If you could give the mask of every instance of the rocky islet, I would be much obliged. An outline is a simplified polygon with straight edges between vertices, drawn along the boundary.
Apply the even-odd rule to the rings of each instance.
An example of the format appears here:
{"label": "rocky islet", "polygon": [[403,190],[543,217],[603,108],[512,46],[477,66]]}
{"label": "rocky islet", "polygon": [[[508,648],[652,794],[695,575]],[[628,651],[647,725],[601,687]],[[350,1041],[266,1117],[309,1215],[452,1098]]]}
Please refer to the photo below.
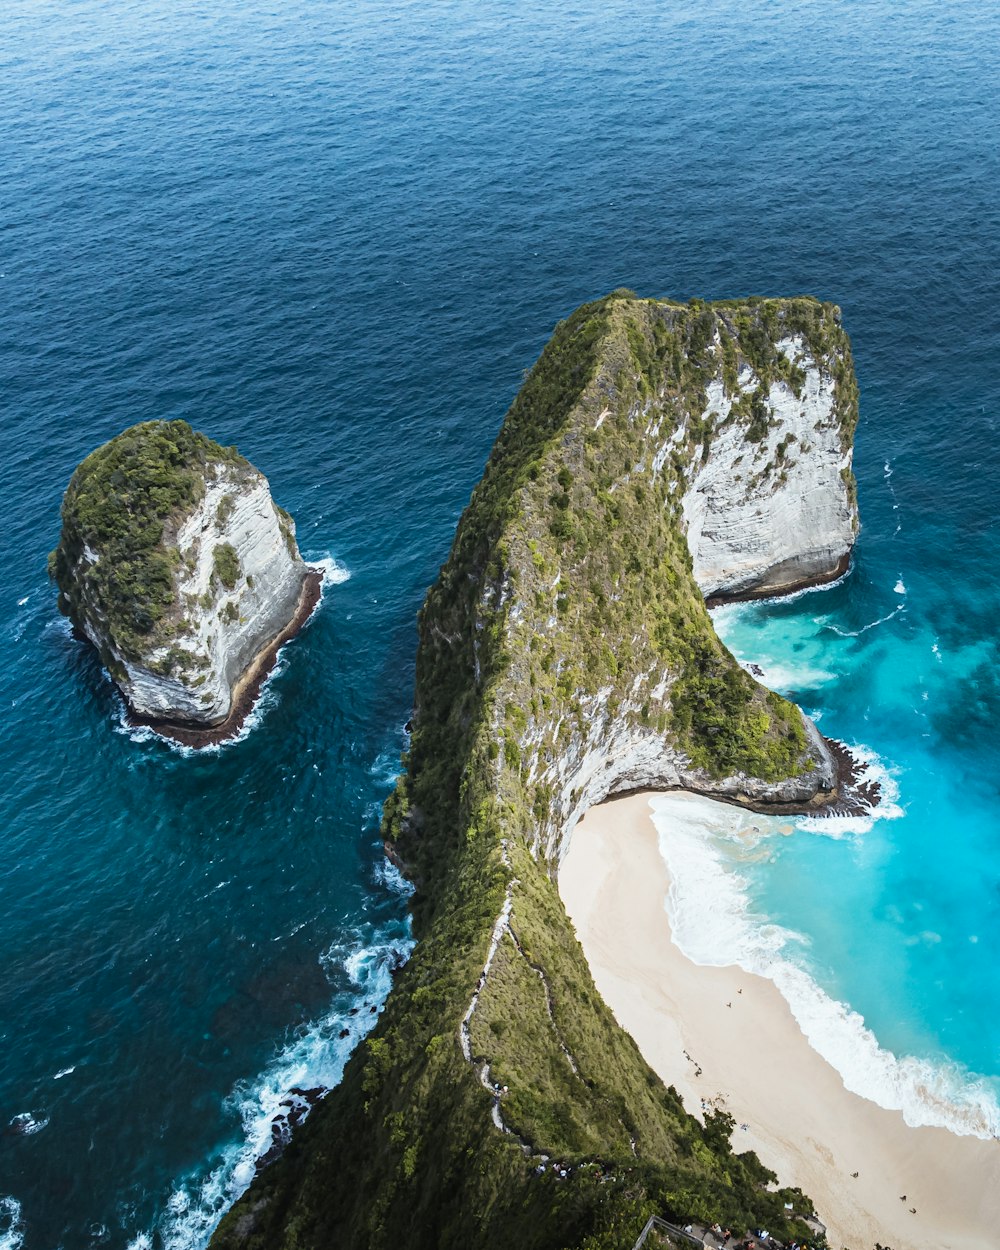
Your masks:
{"label": "rocky islet", "polygon": [[234,736],[250,710],[280,645],[297,631],[317,603],[322,574],[301,560],[292,518],[273,501],[266,478],[233,448],[225,448],[177,420],[146,422],[130,428],[91,454],[74,473],[63,500],[61,539],[49,562],[59,588],[59,607],[94,646],[125,699],[130,720],[196,747]]}

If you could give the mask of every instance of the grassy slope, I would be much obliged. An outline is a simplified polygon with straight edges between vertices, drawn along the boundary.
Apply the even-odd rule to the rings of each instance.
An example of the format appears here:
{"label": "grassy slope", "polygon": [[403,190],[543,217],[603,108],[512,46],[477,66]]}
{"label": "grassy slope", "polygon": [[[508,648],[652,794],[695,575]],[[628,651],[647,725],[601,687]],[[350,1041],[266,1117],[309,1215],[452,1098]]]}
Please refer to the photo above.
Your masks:
{"label": "grassy slope", "polygon": [[[542,827],[559,823],[558,797],[530,765],[579,744],[593,729],[592,702],[603,689],[610,712],[667,735],[710,774],[744,772],[772,779],[793,774],[805,764],[803,735],[795,710],[749,681],[718,641],[694,581],[677,517],[687,472],[712,441],[712,423],[700,424],[706,381],[721,371],[731,386],[744,359],[763,381],[799,382],[773,344],[782,333],[797,329],[838,375],[841,429],[849,440],[857,410],[849,350],[833,309],[808,300],[681,306],[639,301],[617,292],[562,321],[512,406],[457,533],[451,554],[420,615],[416,723],[405,771],[385,811],[385,831],[419,885],[413,907],[418,946],[391,994],[377,1032],[349,1063],[343,1083],[313,1114],[280,1161],[266,1170],[219,1227],[213,1249],[349,1247],[585,1247],[630,1245],[650,1212],[785,1229],[784,1196],[766,1190],[767,1174],[752,1155],[733,1155],[724,1119],[702,1129],[652,1073],[598,996],[544,858],[533,854]],[[506,1122],[533,1151],[605,1168],[580,1167],[563,1183],[534,1173],[537,1158],[491,1124],[491,1098],[460,1051],[459,1028],[486,958],[491,933],[512,878],[512,913],[470,1027],[473,1055],[490,1060],[493,1079],[509,1088],[501,1108]],[[655,479],[648,462],[647,427],[657,415],[685,433]],[[669,704],[649,696],[643,675],[668,669],[674,680]],[[761,415],[751,395],[739,407],[750,440],[760,436]]]}

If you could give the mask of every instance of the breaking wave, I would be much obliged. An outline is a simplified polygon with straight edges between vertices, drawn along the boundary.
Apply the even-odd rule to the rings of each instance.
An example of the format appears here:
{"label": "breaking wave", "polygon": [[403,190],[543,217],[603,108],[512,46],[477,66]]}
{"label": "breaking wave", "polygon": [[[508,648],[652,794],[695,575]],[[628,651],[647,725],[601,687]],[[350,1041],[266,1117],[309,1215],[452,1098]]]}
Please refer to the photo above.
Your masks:
{"label": "breaking wave", "polygon": [[323,573],[323,587],[341,584],[350,579],[351,574],[347,567],[332,556],[327,555],[322,557],[308,560],[307,564]]}
{"label": "breaking wave", "polygon": [[813,1049],[835,1068],[849,1090],[885,1108],[900,1111],[910,1126],[941,1126],[958,1134],[989,1138],[1000,1132],[1000,1104],[991,1082],[956,1063],[896,1056],[882,1047],[859,1013],[828,995],[804,967],[808,939],[755,911],[739,866],[741,855],[753,854],[769,837],[798,830],[836,836],[865,833],[877,819],[892,819],[902,814],[896,784],[889,770],[872,756],[868,763],[883,787],[883,802],[867,816],[846,818],[775,818],[749,813],[707,798],[680,793],[656,796],[651,802],[662,855],[671,877],[666,906],[675,943],[696,965],[735,966],[773,981],[788,1003],[797,1024]]}
{"label": "breaking wave", "polygon": [[115,687],[116,713],[113,728],[116,733],[124,735],[137,744],[158,744],[185,758],[202,757],[229,749],[244,741],[263,721],[270,709],[276,706],[279,697],[275,689],[275,679],[287,669],[284,645],[279,651],[273,667],[265,678],[260,694],[238,730],[233,736],[220,742],[193,747],[158,733],[149,726],[137,726],[129,722],[126,703]]}
{"label": "breaking wave", "polygon": [[899,789],[896,770],[887,765],[873,750],[862,745],[850,744],[847,748],[859,768],[853,785],[861,793],[878,793],[878,803],[869,803],[868,810],[849,815],[828,815],[802,816],[795,819],[796,829],[829,837],[840,838],[869,832],[877,820],[895,820],[906,814],[899,802]]}
{"label": "breaking wave", "polygon": [[[891,620],[900,613],[906,610],[905,602],[895,606],[891,612],[863,626],[857,630],[845,630],[834,624],[827,622],[825,628],[841,637],[850,638],[858,637],[870,630]],[[897,594],[906,592],[897,590]]]}
{"label": "breaking wave", "polygon": [[36,1111],[27,1111],[15,1115],[10,1121],[8,1127],[8,1133],[18,1136],[31,1136],[45,1129],[49,1123],[49,1119],[44,1113]]}
{"label": "breaking wave", "polygon": [[[374,1027],[392,983],[392,975],[408,958],[413,946],[408,921],[399,920],[366,942],[359,937],[333,946],[320,958],[326,970],[333,975],[347,974],[351,989],[337,994],[329,1012],[299,1033],[254,1080],[238,1084],[225,1102],[242,1126],[242,1137],[224,1150],[207,1172],[186,1177],[171,1191],[155,1230],[139,1232],[130,1242],[127,1250],[152,1250],[154,1244],[166,1250],[203,1250],[222,1216],[247,1188],[268,1151],[278,1153],[290,1137],[292,1128],[308,1114],[312,1106],[340,1082],[346,1062],[357,1045]],[[378,880],[400,893],[407,893],[410,887],[391,865],[379,868]]]}
{"label": "breaking wave", "polygon": [[24,1225],[21,1205],[15,1198],[8,1196],[0,1197],[0,1250],[21,1250],[24,1240]]}

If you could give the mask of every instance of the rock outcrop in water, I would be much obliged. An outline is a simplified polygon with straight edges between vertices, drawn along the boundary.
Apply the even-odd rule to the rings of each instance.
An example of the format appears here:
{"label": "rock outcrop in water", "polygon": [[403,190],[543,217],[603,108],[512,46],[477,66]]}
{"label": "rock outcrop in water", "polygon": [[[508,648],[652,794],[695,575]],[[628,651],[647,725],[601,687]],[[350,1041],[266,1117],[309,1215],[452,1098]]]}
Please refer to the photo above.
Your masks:
{"label": "rock outcrop in water", "polygon": [[377,1030],[349,1063],[342,1083],[313,1112],[282,1157],[263,1171],[216,1232],[214,1250],[301,1250],[324,1247],[559,1250],[632,1246],[649,1214],[771,1230],[783,1240],[811,1235],[794,1217],[811,1209],[798,1191],[776,1190],[754,1155],[733,1153],[730,1119],[720,1112],[699,1125],[654,1075],[598,996],[554,884],[562,849],[586,807],[636,786],[682,787],[756,806],[783,804],[799,809],[834,798],[838,773],[825,742],[796,707],[754,682],[716,637],[704,599],[785,591],[835,577],[846,566],[857,525],[850,462],[858,399],[849,349],[836,308],[810,299],[671,304],[617,292],[560,322],[512,406],[420,618],[415,711],[403,774],[383,813],[388,851],[414,879],[415,952],[397,980]]}
{"label": "rock outcrop in water", "polygon": [[63,500],[61,541],[51,557],[51,570],[59,588],[59,607],[94,645],[125,698],[132,720],[197,746],[233,735],[245,716],[279,645],[299,627],[318,599],[320,574],[306,566],[298,551],[293,520],[272,501],[266,478],[232,448],[224,448],[180,421],[152,421],[130,428],[88,456],[74,473]]}

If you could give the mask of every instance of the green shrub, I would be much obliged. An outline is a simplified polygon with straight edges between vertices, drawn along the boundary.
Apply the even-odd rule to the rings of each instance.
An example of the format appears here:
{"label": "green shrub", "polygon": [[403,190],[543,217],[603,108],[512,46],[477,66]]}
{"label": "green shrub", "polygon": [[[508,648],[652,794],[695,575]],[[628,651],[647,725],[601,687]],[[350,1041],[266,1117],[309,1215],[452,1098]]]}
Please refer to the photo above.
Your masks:
{"label": "green shrub", "polygon": [[241,573],[241,568],[239,558],[235,548],[229,543],[215,545],[213,556],[213,572],[225,589],[231,591],[235,588]]}
{"label": "green shrub", "polygon": [[227,493],[222,496],[217,506],[216,513],[216,522],[220,528],[224,526],[232,514],[235,508],[235,496],[231,493]]}

